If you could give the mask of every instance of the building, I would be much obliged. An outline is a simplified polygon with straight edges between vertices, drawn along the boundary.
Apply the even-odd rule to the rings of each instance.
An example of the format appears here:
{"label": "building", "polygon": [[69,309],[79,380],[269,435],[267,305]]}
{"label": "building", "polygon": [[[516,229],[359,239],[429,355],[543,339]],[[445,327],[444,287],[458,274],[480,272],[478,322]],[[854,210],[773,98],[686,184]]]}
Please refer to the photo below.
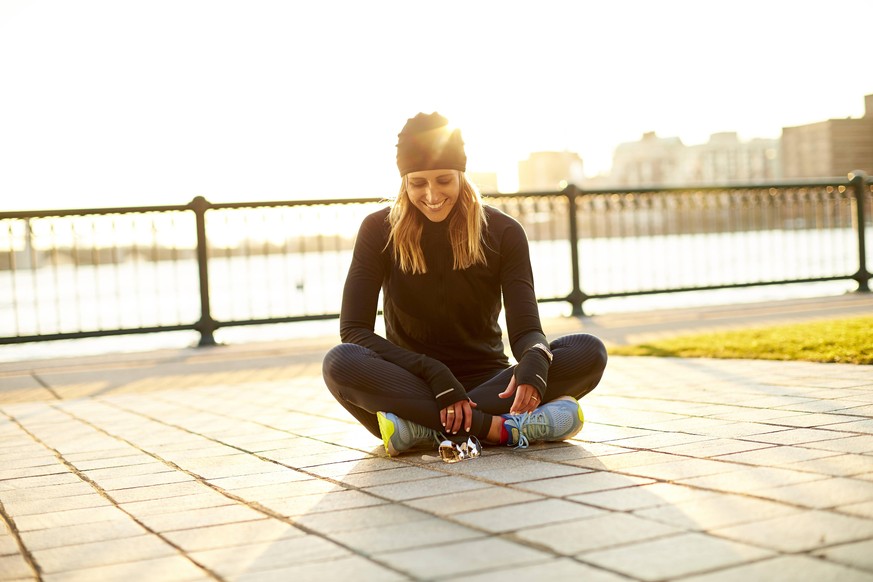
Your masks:
{"label": "building", "polygon": [[554,191],[561,190],[571,183],[581,187],[584,180],[583,161],[576,153],[564,151],[562,152],[539,152],[531,153],[527,160],[519,162],[518,167],[519,184],[518,189],[523,192],[542,191]]}
{"label": "building", "polygon": [[653,131],[643,135],[640,141],[621,144],[615,150],[608,185],[614,188],[671,187],[718,185],[734,183],[763,183],[780,179],[779,139],[755,139],[748,141],[741,141],[735,132],[713,133],[707,143],[687,146],[677,137],[660,138]]}
{"label": "building", "polygon": [[782,176],[779,152],[779,140],[759,138],[741,142],[736,132],[712,133],[708,142],[704,144],[689,146],[683,155],[676,182],[682,185],[720,185],[734,183],[766,183],[778,180]]}
{"label": "building", "polygon": [[781,153],[784,178],[809,178],[842,177],[855,170],[862,170],[869,174],[873,174],[873,95],[865,95],[865,114],[863,118],[832,119],[806,125],[782,128]]}
{"label": "building", "polygon": [[646,132],[638,142],[621,143],[614,150],[612,168],[610,174],[610,187],[629,188],[675,185],[679,178],[685,146],[678,137],[660,138],[653,132]]}

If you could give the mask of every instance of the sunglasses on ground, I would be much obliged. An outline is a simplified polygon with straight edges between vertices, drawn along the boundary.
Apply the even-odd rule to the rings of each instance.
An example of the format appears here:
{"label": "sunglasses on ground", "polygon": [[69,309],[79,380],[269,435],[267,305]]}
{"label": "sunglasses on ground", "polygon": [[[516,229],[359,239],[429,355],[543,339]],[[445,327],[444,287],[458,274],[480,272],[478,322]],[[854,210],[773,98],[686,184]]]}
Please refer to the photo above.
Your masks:
{"label": "sunglasses on ground", "polygon": [[464,443],[458,443],[448,440],[443,440],[439,446],[439,455],[442,460],[447,463],[454,463],[465,460],[475,458],[480,456],[482,448],[480,443],[475,436],[471,436]]}

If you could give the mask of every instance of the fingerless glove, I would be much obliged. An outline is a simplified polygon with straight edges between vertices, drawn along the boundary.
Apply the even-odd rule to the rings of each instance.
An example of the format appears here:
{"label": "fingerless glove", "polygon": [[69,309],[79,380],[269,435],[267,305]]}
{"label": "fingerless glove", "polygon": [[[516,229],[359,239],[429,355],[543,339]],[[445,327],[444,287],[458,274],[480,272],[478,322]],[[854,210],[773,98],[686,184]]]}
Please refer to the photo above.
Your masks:
{"label": "fingerless glove", "polygon": [[550,363],[548,358],[545,353],[537,349],[529,349],[522,357],[516,368],[515,373],[516,380],[518,384],[529,384],[535,387],[539,393],[541,400],[544,395],[546,388]]}

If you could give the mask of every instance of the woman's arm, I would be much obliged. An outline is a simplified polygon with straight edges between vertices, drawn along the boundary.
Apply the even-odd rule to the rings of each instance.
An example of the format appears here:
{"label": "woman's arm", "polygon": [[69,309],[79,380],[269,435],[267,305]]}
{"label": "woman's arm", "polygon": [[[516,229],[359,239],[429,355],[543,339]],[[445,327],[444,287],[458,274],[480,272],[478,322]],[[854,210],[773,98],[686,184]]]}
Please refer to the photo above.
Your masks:
{"label": "woman's arm", "polygon": [[511,218],[511,224],[504,230],[500,244],[501,264],[500,275],[507,325],[507,331],[512,352],[519,364],[516,369],[515,378],[518,385],[533,385],[539,393],[540,401],[545,392],[549,366],[551,362],[548,351],[548,342],[542,330],[536,298],[527,237],[521,225]]}
{"label": "woman's arm", "polygon": [[352,261],[344,286],[340,322],[340,333],[343,343],[353,343],[369,348],[385,360],[395,364],[426,381],[430,387],[438,404],[441,409],[466,398],[466,391],[446,366],[433,358],[401,348],[374,332],[379,293],[390,265],[386,247],[385,215],[384,211],[371,214],[363,221],[356,240]]}

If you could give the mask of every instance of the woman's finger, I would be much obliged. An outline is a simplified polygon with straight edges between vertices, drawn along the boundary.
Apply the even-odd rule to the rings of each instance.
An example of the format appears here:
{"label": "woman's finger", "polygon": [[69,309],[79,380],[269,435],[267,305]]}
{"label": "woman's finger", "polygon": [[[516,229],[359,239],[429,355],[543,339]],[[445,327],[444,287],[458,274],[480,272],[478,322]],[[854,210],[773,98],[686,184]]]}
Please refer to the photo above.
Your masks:
{"label": "woman's finger", "polygon": [[463,421],[463,426],[465,431],[469,433],[472,425],[472,408],[469,401],[462,401]]}
{"label": "woman's finger", "polygon": [[502,392],[498,394],[498,397],[503,398],[507,398],[511,397],[516,390],[517,384],[516,378],[515,378],[514,373],[511,377],[506,389]]}

